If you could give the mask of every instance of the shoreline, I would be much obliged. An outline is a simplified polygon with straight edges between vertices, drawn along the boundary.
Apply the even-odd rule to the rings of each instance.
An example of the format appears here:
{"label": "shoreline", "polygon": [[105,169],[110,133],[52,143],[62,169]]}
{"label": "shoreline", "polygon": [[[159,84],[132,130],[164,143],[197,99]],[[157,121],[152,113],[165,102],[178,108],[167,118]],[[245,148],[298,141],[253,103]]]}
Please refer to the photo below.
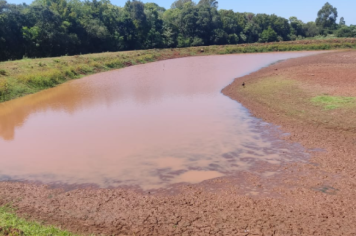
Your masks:
{"label": "shoreline", "polygon": [[[279,167],[269,166],[270,170],[281,171],[275,176],[262,178],[256,174],[246,173],[232,177],[225,177],[209,180],[199,184],[183,184],[177,187],[180,192],[169,196],[169,190],[155,193],[139,193],[133,190],[117,189],[78,189],[69,191],[22,183],[0,182],[0,205],[12,201],[20,215],[31,214],[33,219],[40,220],[84,234],[97,233],[128,235],[136,234],[141,235],[201,234],[245,235],[249,233],[259,235],[265,234],[282,235],[298,234],[303,235],[343,235],[354,232],[356,215],[352,207],[356,202],[353,198],[356,184],[353,168],[346,169],[348,164],[351,168],[352,158],[347,163],[335,162],[335,157],[346,148],[346,155],[355,156],[355,149],[350,149],[350,145],[354,140],[352,135],[345,131],[337,131],[339,139],[335,139],[335,131],[285,115],[270,108],[236,92],[244,79],[248,87],[254,79],[263,77],[264,73],[275,72],[276,67],[280,72],[281,65],[286,64],[287,71],[289,64],[302,59],[291,59],[269,66],[238,79],[223,89],[223,93],[246,107],[254,117],[261,118],[266,122],[280,126],[282,131],[291,133],[283,138],[290,143],[300,143],[307,149],[323,148],[328,152],[313,152],[310,161],[288,163]],[[245,196],[242,187],[253,187],[250,196]],[[241,183],[247,185],[239,188]],[[327,161],[323,161],[327,155]]]}
{"label": "shoreline", "polygon": [[54,58],[25,59],[21,60],[0,62],[0,103],[38,92],[48,88],[54,87],[67,81],[98,73],[156,61],[200,55],[213,55],[234,54],[255,53],[272,52],[295,51],[335,50],[356,48],[356,39],[352,38],[339,38],[341,39],[319,40],[310,40],[294,41],[271,43],[264,43],[229,45],[220,45],[196,47],[168,49],[156,49],[132,51],[102,53],[71,56],[53,57]]}

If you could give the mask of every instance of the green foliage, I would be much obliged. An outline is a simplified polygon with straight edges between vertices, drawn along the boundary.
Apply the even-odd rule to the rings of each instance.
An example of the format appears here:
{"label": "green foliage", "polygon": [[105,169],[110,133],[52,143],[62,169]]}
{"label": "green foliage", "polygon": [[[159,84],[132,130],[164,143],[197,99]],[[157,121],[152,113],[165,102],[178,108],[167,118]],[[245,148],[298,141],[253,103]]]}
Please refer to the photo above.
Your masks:
{"label": "green foliage", "polygon": [[352,25],[348,27],[347,26],[343,26],[336,31],[336,36],[339,37],[356,37],[356,26],[354,25]]}
{"label": "green foliage", "polygon": [[171,8],[174,9],[183,9],[184,5],[188,4],[189,5],[194,6],[194,2],[191,0],[176,0],[176,1],[172,3]]}
{"label": "green foliage", "polygon": [[278,40],[278,36],[276,32],[270,27],[268,29],[263,31],[261,35],[260,40],[262,42],[274,42]]}
{"label": "green foliage", "polygon": [[338,15],[337,9],[327,2],[323,7],[319,10],[317,19],[316,20],[316,24],[321,27],[324,28],[334,28],[336,24],[336,22]]}
{"label": "green foliage", "polygon": [[356,100],[356,98],[354,97],[347,97],[335,96],[321,95],[323,96],[318,96],[311,99],[312,102],[316,104],[321,105],[323,106],[325,110],[330,110],[338,108],[345,107],[345,106],[355,104]]}
{"label": "green foliage", "polygon": [[199,37],[195,37],[190,45],[193,46],[200,46],[204,45],[204,41],[200,38]]}
{"label": "green foliage", "polygon": [[[43,226],[37,222],[27,221],[24,219],[17,217],[15,213],[11,208],[5,207],[0,207],[0,235],[29,235],[46,236],[51,235],[66,236],[75,235],[65,231],[61,230],[52,226]],[[10,231],[13,234],[9,234]]]}
{"label": "green foliage", "polygon": [[211,7],[218,8],[218,1],[214,0],[200,0],[198,4],[198,6],[206,6]]}
{"label": "green foliage", "polygon": [[166,10],[154,3],[144,3],[138,0],[127,0],[124,7],[117,7],[108,0],[89,0],[85,1],[59,0],[36,0],[31,5],[21,4],[17,5],[1,0],[1,10],[0,25],[6,27],[0,27],[0,61],[28,58],[56,57],[64,55],[73,55],[102,52],[159,48],[169,48],[205,45],[216,45],[280,41],[286,41],[331,34],[339,27],[340,31],[336,34],[340,37],[354,37],[342,18],[339,25],[335,23],[337,16],[337,10],[328,3],[319,11],[317,21],[306,24],[294,17],[287,19],[274,15],[263,14],[241,13],[230,10],[217,10],[218,0],[200,0],[197,5],[193,0],[176,0],[172,5],[171,9]]}
{"label": "green foliage", "polygon": [[291,35],[295,35],[296,37],[299,36],[305,36],[305,32],[303,28],[304,24],[303,22],[296,17],[290,17],[289,20],[291,28]]}
{"label": "green foliage", "polygon": [[315,22],[308,22],[307,24],[303,25],[303,27],[305,34],[306,37],[314,37],[320,34],[320,29],[316,24]]}

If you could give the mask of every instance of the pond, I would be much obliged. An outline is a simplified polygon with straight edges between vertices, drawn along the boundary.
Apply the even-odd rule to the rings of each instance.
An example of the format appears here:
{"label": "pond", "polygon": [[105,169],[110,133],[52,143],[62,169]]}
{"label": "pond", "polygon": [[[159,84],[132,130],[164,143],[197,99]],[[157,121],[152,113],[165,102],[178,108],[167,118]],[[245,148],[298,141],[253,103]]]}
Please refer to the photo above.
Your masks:
{"label": "pond", "polygon": [[156,62],[98,74],[71,81],[54,88],[8,102],[0,104],[0,180],[25,180],[46,183],[81,184],[93,184],[103,187],[132,186],[148,189],[165,187],[171,184],[183,182],[195,183],[240,171],[248,171],[257,160],[273,164],[279,164],[284,161],[291,161],[287,154],[289,150],[275,148],[270,139],[263,136],[263,122],[252,117],[247,110],[238,103],[223,95],[220,90],[237,78],[280,60],[309,55],[316,52],[298,52],[296,53],[277,53],[192,57]]}

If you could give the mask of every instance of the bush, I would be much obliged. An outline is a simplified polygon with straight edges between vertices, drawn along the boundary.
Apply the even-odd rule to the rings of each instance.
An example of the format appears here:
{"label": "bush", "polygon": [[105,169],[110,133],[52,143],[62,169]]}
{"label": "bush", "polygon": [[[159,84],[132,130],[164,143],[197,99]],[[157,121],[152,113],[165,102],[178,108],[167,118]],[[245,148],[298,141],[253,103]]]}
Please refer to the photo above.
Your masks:
{"label": "bush", "polygon": [[77,65],[75,68],[76,75],[77,74],[86,74],[93,71],[93,69],[89,66],[85,64],[80,64],[82,65]]}
{"label": "bush", "polygon": [[270,27],[268,29],[263,31],[261,35],[261,39],[260,37],[261,42],[274,42],[278,40],[278,36],[276,32]]}
{"label": "bush", "polygon": [[71,79],[75,77],[76,74],[70,69],[67,69],[64,73],[66,77],[71,78]]}
{"label": "bush", "polygon": [[0,75],[5,75],[3,76],[7,75],[7,72],[5,70],[1,69],[0,70]]}
{"label": "bush", "polygon": [[191,45],[192,46],[203,46],[204,45],[204,41],[200,38],[199,37],[195,37],[192,42]]}
{"label": "bush", "polygon": [[123,67],[123,62],[121,60],[117,59],[112,59],[105,63],[106,66],[110,68],[114,68]]}
{"label": "bush", "polygon": [[289,37],[291,41],[295,41],[297,38],[297,36],[293,34],[289,36]]}
{"label": "bush", "polygon": [[348,27],[346,26],[344,26],[342,27],[336,31],[336,36],[339,37],[356,37],[356,26],[352,26]]}

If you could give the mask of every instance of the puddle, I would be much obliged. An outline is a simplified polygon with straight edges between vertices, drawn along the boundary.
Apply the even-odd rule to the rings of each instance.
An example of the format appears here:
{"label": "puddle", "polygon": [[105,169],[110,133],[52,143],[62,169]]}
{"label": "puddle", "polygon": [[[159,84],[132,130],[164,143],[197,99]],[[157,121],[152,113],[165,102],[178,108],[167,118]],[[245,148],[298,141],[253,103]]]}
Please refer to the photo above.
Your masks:
{"label": "puddle", "polygon": [[223,174],[216,171],[189,171],[180,175],[173,179],[172,183],[178,183],[185,182],[194,183],[198,183],[208,179],[211,179],[223,176]]}
{"label": "puddle", "polygon": [[333,195],[337,194],[337,193],[339,190],[327,185],[323,186],[321,186],[313,188],[311,188],[315,191],[321,192],[326,194]]}
{"label": "puddle", "polygon": [[291,161],[291,151],[287,149],[279,150],[262,130],[266,124],[251,117],[247,110],[238,103],[223,95],[220,90],[237,78],[279,60],[308,55],[316,52],[301,52],[297,53],[281,53],[196,57],[177,59],[141,65],[95,75],[69,82],[57,87],[5,103],[0,104],[0,180],[20,180],[79,185],[84,184],[95,184],[101,187],[138,186],[144,189],[165,187],[171,184],[181,182],[194,183],[242,170],[249,170],[256,161],[265,161],[272,164],[280,164],[286,161]]}

